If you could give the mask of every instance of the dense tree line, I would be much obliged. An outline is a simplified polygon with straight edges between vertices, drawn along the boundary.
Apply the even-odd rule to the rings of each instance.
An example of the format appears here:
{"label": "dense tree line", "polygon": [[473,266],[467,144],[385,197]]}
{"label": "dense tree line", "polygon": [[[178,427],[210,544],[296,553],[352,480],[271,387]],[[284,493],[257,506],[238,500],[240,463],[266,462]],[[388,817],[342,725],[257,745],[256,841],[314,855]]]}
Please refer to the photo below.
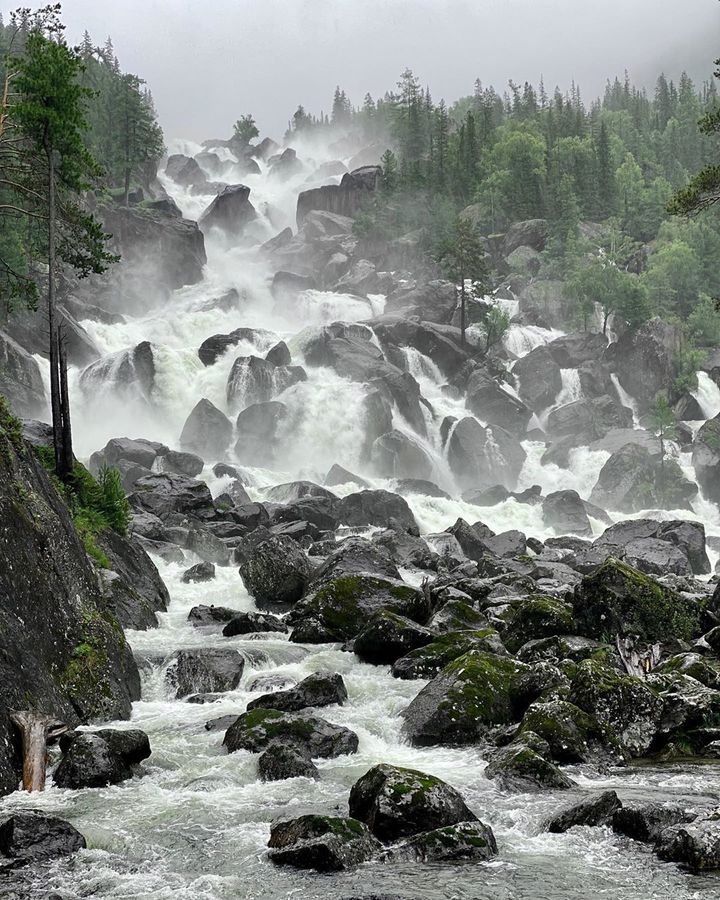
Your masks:
{"label": "dense tree line", "polygon": [[[682,319],[701,343],[720,341],[720,321],[711,299],[720,296],[720,214],[715,208],[695,220],[673,218],[672,212],[689,212],[694,198],[711,207],[718,193],[717,138],[720,105],[714,81],[698,86],[685,74],[676,82],[661,74],[652,93],[633,85],[628,76],[608,82],[604,95],[587,106],[576,84],[566,93],[512,83],[503,95],[477,81],[472,94],[447,107],[444,101],[435,102],[411,70],[404,71],[395,89],[376,101],[367,95],[361,107],[353,107],[339,87],[335,92],[331,117],[312,118],[301,107],[291,123],[290,135],[307,130],[336,136],[338,125],[357,138],[386,145],[382,192],[358,224],[365,235],[387,240],[420,229],[431,255],[445,244],[463,210],[484,236],[504,231],[514,222],[543,217],[549,222],[550,236],[543,258],[543,273],[568,280],[577,323],[588,322],[589,310],[597,301],[607,315],[618,312],[632,325],[654,314]],[[688,191],[673,200],[695,175]]]}
{"label": "dense tree line", "polygon": [[117,259],[106,247],[108,238],[87,202],[89,191],[101,195],[115,188],[127,204],[131,184],[154,178],[154,165],[164,148],[150,98],[138,77],[122,73],[109,43],[102,52],[93,48],[87,34],[81,48],[70,47],[65,40],[60,4],[52,4],[35,11],[23,8],[12,14],[8,24],[0,23],[0,295],[5,316],[16,306],[36,307],[41,299],[47,330],[55,467],[56,474],[71,487],[75,476],[63,323],[57,309],[59,284],[65,272],[81,277],[105,271]]}

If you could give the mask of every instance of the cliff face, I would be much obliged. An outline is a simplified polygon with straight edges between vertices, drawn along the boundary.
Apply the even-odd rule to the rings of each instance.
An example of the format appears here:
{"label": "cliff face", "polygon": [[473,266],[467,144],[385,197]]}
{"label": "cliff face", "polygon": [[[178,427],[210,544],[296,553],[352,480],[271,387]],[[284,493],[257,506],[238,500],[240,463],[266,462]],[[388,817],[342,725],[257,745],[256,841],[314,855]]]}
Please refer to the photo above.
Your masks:
{"label": "cliff face", "polygon": [[19,777],[17,740],[8,718],[8,708],[35,709],[55,716],[73,725],[97,719],[128,718],[132,701],[139,698],[140,683],[137,668],[117,618],[101,592],[98,577],[76,533],[67,510],[29,445],[25,444],[17,428],[0,407],[0,795],[16,789]]}

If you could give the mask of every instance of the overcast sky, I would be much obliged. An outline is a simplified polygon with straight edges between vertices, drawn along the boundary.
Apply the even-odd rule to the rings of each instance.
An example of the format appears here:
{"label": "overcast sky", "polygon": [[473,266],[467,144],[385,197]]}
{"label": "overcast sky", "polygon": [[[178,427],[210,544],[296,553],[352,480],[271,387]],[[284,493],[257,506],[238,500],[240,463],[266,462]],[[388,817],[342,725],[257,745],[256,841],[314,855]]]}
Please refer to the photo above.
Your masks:
{"label": "overcast sky", "polygon": [[[243,112],[253,112],[262,132],[281,137],[290,115],[300,102],[313,112],[328,111],[335,84],[340,84],[357,104],[368,90],[375,97],[393,87],[404,67],[411,67],[436,98],[451,101],[470,92],[477,77],[503,91],[509,79],[537,82],[542,74],[548,89],[578,81],[587,100],[601,91],[607,78],[628,69],[636,81],[652,84],[660,69],[675,76],[685,68],[697,79],[710,76],[712,59],[720,53],[720,3],[713,0],[417,0],[63,0],[69,40],[78,42],[85,27],[98,44],[111,34],[122,68],[144,77],[152,89],[166,136],[196,138],[230,136],[232,122]],[[0,0],[3,11],[12,7]]]}

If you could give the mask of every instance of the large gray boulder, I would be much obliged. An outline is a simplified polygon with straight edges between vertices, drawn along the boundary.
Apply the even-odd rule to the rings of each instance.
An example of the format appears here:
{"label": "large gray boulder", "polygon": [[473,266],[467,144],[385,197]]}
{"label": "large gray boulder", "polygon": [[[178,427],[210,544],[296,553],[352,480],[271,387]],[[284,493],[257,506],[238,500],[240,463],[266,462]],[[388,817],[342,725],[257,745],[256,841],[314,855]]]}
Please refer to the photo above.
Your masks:
{"label": "large gray boulder", "polygon": [[266,403],[297,382],[306,380],[306,374],[303,368],[298,366],[276,366],[271,361],[255,356],[238,357],[234,362],[227,380],[226,393],[228,406],[231,411],[243,409],[252,404]]}
{"label": "large gray boulder", "polygon": [[716,503],[720,502],[720,414],[713,419],[706,422],[700,429],[693,444],[692,459],[698,481],[706,497]]}
{"label": "large gray boulder", "polygon": [[553,405],[562,387],[561,369],[547,345],[541,345],[517,361],[513,367],[512,371],[517,380],[519,395],[526,405],[536,413]]}
{"label": "large gray boulder", "polygon": [[383,170],[378,166],[366,166],[345,174],[339,185],[332,184],[301,192],[298,197],[296,219],[299,228],[303,225],[306,217],[312,210],[320,210],[352,218],[356,216],[364,203],[371,199]]}
{"label": "large gray boulder", "polygon": [[230,444],[232,439],[233,427],[226,415],[207,399],[203,397],[193,409],[186,420],[180,436],[180,445],[182,449],[195,453],[204,459],[222,458]]}
{"label": "large gray boulder", "polygon": [[208,232],[211,228],[219,228],[229,235],[235,235],[242,234],[247,224],[255,219],[257,214],[249,198],[250,188],[242,184],[227,186],[217,195],[199,219],[199,223],[204,232]]}
{"label": "large gray boulder", "polygon": [[338,872],[353,868],[380,855],[382,846],[370,833],[365,825],[351,818],[343,818],[315,815],[307,815],[291,820],[272,823],[269,844],[269,859],[277,865],[288,865],[301,869],[311,869],[321,872]]}
{"label": "large gray boulder", "polygon": [[521,436],[526,432],[528,423],[532,415],[531,410],[503,384],[493,378],[480,368],[470,378],[467,385],[466,405],[473,414],[491,425],[498,425],[514,435]]}
{"label": "large gray boulder", "polygon": [[482,488],[501,484],[509,490],[513,490],[526,459],[526,454],[518,439],[497,425],[491,425],[485,428],[475,418],[467,417],[458,422],[454,427],[448,441],[448,463],[461,489]]}
{"label": "large gray boulder", "polygon": [[543,517],[546,525],[554,529],[556,533],[561,535],[572,534],[584,537],[593,536],[592,528],[583,501],[575,490],[560,490],[547,495],[542,502]]}
{"label": "large gray boulder", "polygon": [[208,648],[180,650],[173,654],[173,662],[167,672],[167,680],[175,690],[176,696],[180,698],[199,693],[215,693],[233,690],[238,686],[244,667],[244,658],[234,649]]}
{"label": "large gray boulder", "polygon": [[681,325],[668,324],[657,318],[653,318],[636,330],[628,329],[615,344],[608,348],[608,356],[624,389],[646,409],[652,404],[658,392],[667,388],[676,377],[676,357],[682,348],[683,340]]}
{"label": "large gray boulder", "polygon": [[428,479],[432,475],[433,464],[431,459],[420,445],[405,434],[396,429],[377,438],[372,445],[370,457],[374,470],[379,477],[392,478]]}
{"label": "large gray boulder", "polygon": [[240,463],[266,467],[272,464],[276,457],[278,430],[288,414],[287,407],[281,401],[272,401],[252,404],[239,413],[236,424],[238,436],[234,450]]}
{"label": "large gray boulder", "polygon": [[271,536],[251,550],[240,566],[240,573],[246,588],[259,602],[267,604],[280,604],[293,603],[300,599],[304,592],[310,577],[311,567],[307,558],[296,542],[289,538]]}

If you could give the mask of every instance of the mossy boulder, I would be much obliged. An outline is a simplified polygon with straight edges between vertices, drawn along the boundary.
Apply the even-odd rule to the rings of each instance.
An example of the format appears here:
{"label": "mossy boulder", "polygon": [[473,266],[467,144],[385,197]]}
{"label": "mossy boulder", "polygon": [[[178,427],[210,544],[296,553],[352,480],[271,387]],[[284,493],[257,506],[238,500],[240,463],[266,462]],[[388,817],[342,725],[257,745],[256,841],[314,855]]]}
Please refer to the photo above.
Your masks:
{"label": "mossy boulder", "polygon": [[695,872],[702,872],[720,869],[720,814],[716,813],[714,816],[698,819],[691,823],[671,826],[663,830],[659,836],[656,851],[662,859],[678,863]]}
{"label": "mossy boulder", "polygon": [[426,601],[421,591],[398,580],[360,573],[340,574],[324,582],[294,607],[286,620],[295,627],[289,640],[296,642],[313,642],[313,634],[320,638],[317,642],[350,640],[358,634],[376,612],[387,609],[421,623],[426,621],[429,612]]}
{"label": "mossy boulder", "polygon": [[381,610],[375,614],[355,638],[353,646],[354,652],[363,662],[381,665],[393,663],[400,657],[411,651],[431,643],[435,636],[433,632],[409,619],[388,610]]}
{"label": "mossy boulder", "polygon": [[553,763],[547,759],[531,745],[531,735],[527,734],[519,740],[515,741],[495,754],[485,769],[485,776],[494,780],[504,790],[512,792],[531,792],[571,789],[576,784],[569,778]]}
{"label": "mossy boulder", "polygon": [[700,634],[700,610],[697,602],[664,586],[626,563],[611,557],[585,577],[574,590],[573,609],[578,633],[594,639],[609,641],[617,634],[634,635],[647,642],[664,641],[673,638],[688,640]]}
{"label": "mossy boulder", "polygon": [[469,821],[476,821],[477,817],[469,810],[460,794],[453,788],[440,779],[416,770],[382,764],[374,767],[357,781],[351,790],[349,801],[349,811],[353,817],[366,823],[372,833],[384,843],[389,843],[421,832]]}
{"label": "mossy boulder", "polygon": [[502,616],[505,626],[502,632],[503,642],[511,652],[516,652],[529,640],[568,634],[574,632],[573,612],[571,606],[556,598],[545,596],[533,596],[514,601]]}
{"label": "mossy boulder", "polygon": [[226,732],[223,742],[229,753],[244,750],[259,752],[275,742],[304,749],[311,758],[332,758],[342,755],[356,752],[358,748],[358,736],[347,728],[330,723],[319,717],[268,709],[255,709],[239,716]]}
{"label": "mossy boulder", "polygon": [[271,743],[269,747],[261,754],[258,760],[258,773],[263,781],[276,781],[299,777],[316,779],[320,776],[317,768],[305,751],[293,746],[287,746],[277,743]]}
{"label": "mossy boulder", "polygon": [[392,668],[393,676],[402,679],[426,679],[435,677],[448,664],[472,650],[479,650],[498,655],[507,655],[497,632],[489,627],[478,631],[463,631],[449,632],[436,637],[431,643],[410,652],[396,661]]}
{"label": "mossy boulder", "polygon": [[529,707],[523,718],[520,733],[531,731],[547,742],[553,761],[560,763],[587,763],[608,762],[617,763],[623,761],[623,753],[613,733],[588,714],[572,703],[559,699],[544,703],[535,703]]}
{"label": "mossy boulder", "polygon": [[665,741],[678,740],[683,744],[693,742],[692,736],[687,733],[700,729],[716,728],[720,723],[720,692],[707,687],[696,679],[684,673],[673,672],[661,674],[652,673],[647,680],[648,687],[656,692],[662,706],[657,725],[657,738]]}
{"label": "mossy boulder", "polygon": [[660,664],[654,671],[658,674],[678,673],[689,676],[706,686],[715,690],[720,690],[720,662],[696,653],[682,653],[674,656]]}
{"label": "mossy boulder", "polygon": [[333,872],[346,870],[369,860],[381,852],[382,846],[370,833],[367,826],[355,819],[315,815],[306,815],[292,820],[273,823],[268,844],[270,851],[268,855],[272,862],[279,865],[289,865],[303,869],[312,869],[322,872]]}
{"label": "mossy boulder", "polygon": [[476,742],[490,727],[512,723],[518,714],[515,703],[514,690],[521,675],[527,668],[523,664],[480,651],[470,651],[449,664],[417,695],[404,712],[403,733],[412,744],[419,746],[442,744],[466,744]]}
{"label": "mossy boulder", "polygon": [[348,698],[347,690],[342,676],[336,673],[318,672],[310,675],[290,689],[271,692],[249,702],[247,706],[247,711],[259,708],[293,712],[310,707],[322,707],[335,704],[343,704]]}
{"label": "mossy boulder", "polygon": [[612,822],[613,831],[644,843],[656,843],[662,831],[670,826],[692,822],[697,818],[697,813],[691,812],[676,804],[663,804],[647,801],[626,801],[614,812]]}
{"label": "mossy boulder", "polygon": [[663,709],[663,702],[657,691],[640,679],[623,673],[595,660],[586,660],[579,664],[571,686],[569,701],[591,716],[614,733],[623,749],[633,756],[643,755],[651,746],[658,731]]}
{"label": "mossy boulder", "polygon": [[465,860],[484,862],[497,855],[497,844],[491,828],[480,821],[471,821],[436,829],[415,835],[404,843],[390,851],[389,857],[394,862],[404,861],[411,862],[443,862]]}
{"label": "mossy boulder", "polygon": [[472,607],[467,601],[458,598],[448,600],[443,606],[434,613],[428,624],[432,628],[440,632],[449,632],[469,630],[480,630],[488,626],[488,621],[486,616]]}
{"label": "mossy boulder", "polygon": [[299,600],[305,591],[312,569],[308,559],[297,543],[287,536],[272,536],[250,550],[240,566],[240,574],[247,590],[261,603],[272,604],[282,604],[293,603]]}
{"label": "mossy boulder", "polygon": [[616,652],[611,645],[587,638],[575,635],[557,635],[528,641],[519,650],[517,654],[518,659],[528,663],[543,660],[580,662],[586,659],[595,658],[605,662]]}

